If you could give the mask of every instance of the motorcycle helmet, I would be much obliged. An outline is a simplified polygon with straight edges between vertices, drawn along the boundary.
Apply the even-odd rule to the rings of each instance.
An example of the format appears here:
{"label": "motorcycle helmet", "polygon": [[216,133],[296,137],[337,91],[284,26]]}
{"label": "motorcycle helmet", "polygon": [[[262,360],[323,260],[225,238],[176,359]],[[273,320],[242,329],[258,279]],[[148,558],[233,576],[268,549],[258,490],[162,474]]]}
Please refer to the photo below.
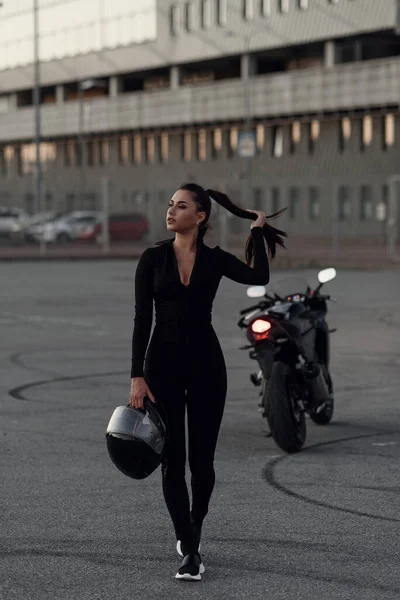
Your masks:
{"label": "motorcycle helmet", "polygon": [[166,438],[166,427],[154,403],[145,396],[143,409],[136,409],[129,406],[120,406],[115,409],[108,424],[106,434],[106,440],[108,452],[112,461],[121,472],[134,479],[144,479],[157,469],[162,461]]}

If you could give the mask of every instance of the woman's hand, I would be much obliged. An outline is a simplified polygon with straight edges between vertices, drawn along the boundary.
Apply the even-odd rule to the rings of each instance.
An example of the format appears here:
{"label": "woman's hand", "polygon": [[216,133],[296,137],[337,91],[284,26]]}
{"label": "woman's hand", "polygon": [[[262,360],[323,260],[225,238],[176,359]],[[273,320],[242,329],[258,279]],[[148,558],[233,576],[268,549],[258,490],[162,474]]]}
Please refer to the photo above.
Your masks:
{"label": "woman's hand", "polygon": [[257,215],[257,219],[253,221],[252,220],[251,228],[256,227],[262,227],[267,223],[266,218],[266,216],[264,212],[251,209],[247,209],[248,211]]}
{"label": "woman's hand", "polygon": [[154,404],[155,403],[155,399],[153,395],[147,385],[143,377],[135,377],[131,379],[130,399],[129,403],[132,408],[143,409],[143,400],[146,395]]}

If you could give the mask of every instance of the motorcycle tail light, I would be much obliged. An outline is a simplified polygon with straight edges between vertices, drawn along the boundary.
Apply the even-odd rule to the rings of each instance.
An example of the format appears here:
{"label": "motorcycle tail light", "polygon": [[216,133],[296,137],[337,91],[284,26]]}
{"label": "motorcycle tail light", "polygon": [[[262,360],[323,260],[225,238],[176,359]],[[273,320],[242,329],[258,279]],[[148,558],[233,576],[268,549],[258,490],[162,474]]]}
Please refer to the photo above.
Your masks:
{"label": "motorcycle tail light", "polygon": [[256,341],[264,340],[268,338],[272,326],[270,322],[264,319],[256,319],[251,325],[251,330],[254,337]]}

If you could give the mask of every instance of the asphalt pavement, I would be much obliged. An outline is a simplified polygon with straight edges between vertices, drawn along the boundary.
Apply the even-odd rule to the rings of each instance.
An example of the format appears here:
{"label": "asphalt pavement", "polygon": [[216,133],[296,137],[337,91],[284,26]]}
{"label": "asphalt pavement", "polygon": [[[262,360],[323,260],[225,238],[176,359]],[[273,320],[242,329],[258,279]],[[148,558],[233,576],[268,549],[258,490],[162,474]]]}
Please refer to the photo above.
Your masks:
{"label": "asphalt pavement", "polygon": [[[245,287],[223,279],[215,305],[214,324],[222,344],[228,366],[229,392],[216,460],[217,484],[203,534],[203,558],[206,568],[202,583],[179,583],[173,578],[181,560],[176,554],[173,532],[161,495],[160,472],[139,483],[124,477],[110,462],[105,446],[105,429],[114,407],[127,403],[129,387],[130,343],[133,313],[133,277],[136,261],[0,263],[0,324],[0,452],[2,483],[0,555],[0,600],[163,600],[167,599],[248,600],[399,600],[400,596],[400,408],[399,277],[397,271],[338,271],[338,278],[325,287],[338,301],[330,305],[330,325],[339,329],[332,337],[332,371],[336,392],[336,412],[331,424],[322,428],[308,421],[307,446],[297,455],[286,456],[265,433],[266,427],[257,410],[257,392],[248,379],[255,364],[238,347],[244,343],[243,333],[236,327],[239,309],[253,303],[246,298]],[[296,272],[272,270],[272,281],[297,274],[315,282],[316,270]]]}

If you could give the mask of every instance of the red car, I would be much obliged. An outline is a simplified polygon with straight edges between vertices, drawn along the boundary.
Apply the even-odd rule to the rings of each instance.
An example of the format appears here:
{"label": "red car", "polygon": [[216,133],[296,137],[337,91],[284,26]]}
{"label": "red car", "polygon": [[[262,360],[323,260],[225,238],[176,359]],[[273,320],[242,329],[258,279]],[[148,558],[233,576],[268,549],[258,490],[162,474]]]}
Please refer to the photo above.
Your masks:
{"label": "red car", "polygon": [[[109,237],[110,241],[126,241],[141,240],[149,230],[149,222],[146,216],[138,213],[123,213],[119,214],[111,214],[108,219],[109,227]],[[102,223],[98,223],[89,226],[79,234],[79,239],[83,241],[95,241],[100,242],[102,234]]]}

